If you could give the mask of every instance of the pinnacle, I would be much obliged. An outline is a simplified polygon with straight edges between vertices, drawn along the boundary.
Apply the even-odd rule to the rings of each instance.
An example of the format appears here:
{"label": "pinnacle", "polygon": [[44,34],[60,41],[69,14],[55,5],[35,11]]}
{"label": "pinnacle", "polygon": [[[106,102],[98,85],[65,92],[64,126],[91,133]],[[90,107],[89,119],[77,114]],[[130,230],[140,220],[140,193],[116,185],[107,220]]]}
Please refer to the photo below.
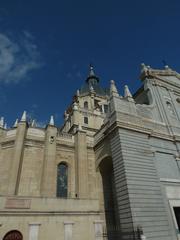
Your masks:
{"label": "pinnacle", "polygon": [[130,91],[128,86],[126,85],[125,84],[124,91],[124,97],[131,97],[132,99],[132,95]]}
{"label": "pinnacle", "polygon": [[26,111],[24,111],[22,117],[21,118],[21,122],[26,122],[27,120],[27,115]]}
{"label": "pinnacle", "polygon": [[0,120],[0,127],[3,128],[4,126],[4,117],[1,117]]}
{"label": "pinnacle", "polygon": [[90,63],[90,69],[89,76],[95,76],[94,69],[92,65]]}
{"label": "pinnacle", "polygon": [[54,119],[53,115],[51,115],[49,123],[49,125],[54,126]]}
{"label": "pinnacle", "polygon": [[17,118],[13,126],[13,127],[17,127],[18,123],[18,119]]}
{"label": "pinnacle", "polygon": [[115,82],[114,80],[110,80],[110,93],[113,95],[119,96],[118,91],[116,87]]}

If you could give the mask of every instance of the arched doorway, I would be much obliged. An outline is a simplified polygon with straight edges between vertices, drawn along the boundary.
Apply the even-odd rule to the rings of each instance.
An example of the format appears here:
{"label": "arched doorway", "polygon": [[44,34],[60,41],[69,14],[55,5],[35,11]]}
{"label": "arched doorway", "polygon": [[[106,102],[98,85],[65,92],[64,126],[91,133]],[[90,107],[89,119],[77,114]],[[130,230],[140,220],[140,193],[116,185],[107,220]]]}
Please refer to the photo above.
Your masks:
{"label": "arched doorway", "polygon": [[23,240],[23,237],[21,233],[20,232],[16,230],[11,230],[13,231],[9,231],[4,237],[3,240]]}
{"label": "arched doorway", "polygon": [[110,157],[106,157],[108,158],[103,159],[100,164],[99,167],[102,178],[103,188],[104,200],[105,214],[106,220],[107,236],[108,240],[121,240],[120,225],[118,214],[116,196],[114,180],[113,165],[112,160]]}

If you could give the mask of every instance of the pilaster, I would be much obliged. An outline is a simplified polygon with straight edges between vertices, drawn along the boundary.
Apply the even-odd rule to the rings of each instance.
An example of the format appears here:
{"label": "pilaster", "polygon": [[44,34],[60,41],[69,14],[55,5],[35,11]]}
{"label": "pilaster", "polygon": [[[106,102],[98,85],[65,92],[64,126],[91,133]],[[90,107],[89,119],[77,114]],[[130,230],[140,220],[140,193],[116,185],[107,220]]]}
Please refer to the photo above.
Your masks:
{"label": "pilaster", "polygon": [[74,108],[73,111],[72,120],[72,124],[78,126],[79,124],[79,113],[78,109]]}
{"label": "pilaster", "polygon": [[27,128],[27,122],[25,121],[20,121],[17,127],[16,139],[15,140],[13,157],[12,159],[10,172],[9,179],[8,189],[8,193],[12,195],[18,195],[18,191],[21,173],[22,168],[23,156],[24,148],[24,144],[26,136]]}
{"label": "pilaster", "polygon": [[45,147],[44,154],[43,172],[42,176],[41,187],[41,195],[44,196],[49,197],[47,196],[53,197],[51,196],[56,196],[56,179],[57,175],[56,156],[56,141],[57,129],[56,127],[52,125],[48,125],[46,129]]}
{"label": "pilaster", "polygon": [[87,147],[86,136],[86,132],[82,131],[83,130],[78,129],[75,135],[75,153],[76,153],[75,157],[76,165],[76,191],[77,197],[82,198],[87,198],[88,196],[88,175],[87,156]]}

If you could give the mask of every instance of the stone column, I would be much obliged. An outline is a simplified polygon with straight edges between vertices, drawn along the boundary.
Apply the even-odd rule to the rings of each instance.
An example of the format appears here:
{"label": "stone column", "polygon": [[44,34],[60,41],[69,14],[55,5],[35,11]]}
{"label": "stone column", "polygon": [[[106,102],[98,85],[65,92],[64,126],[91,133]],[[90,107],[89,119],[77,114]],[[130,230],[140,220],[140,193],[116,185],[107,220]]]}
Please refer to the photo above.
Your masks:
{"label": "stone column", "polygon": [[26,121],[20,121],[17,128],[15,143],[14,144],[14,150],[12,159],[10,172],[9,179],[8,193],[12,195],[17,194],[18,194],[18,191],[21,173],[22,167],[23,157],[24,147],[24,143],[27,130],[27,125]]}
{"label": "stone column", "polygon": [[73,222],[67,221],[69,222],[64,222],[64,240],[72,240],[73,238],[72,229],[74,222]]}
{"label": "stone column", "polygon": [[56,141],[57,129],[56,127],[52,125],[48,125],[46,129],[46,136],[45,143],[44,158],[43,169],[41,185],[41,195],[46,197],[49,196],[49,197],[56,196],[56,181],[57,175],[56,156]]}
{"label": "stone column", "polygon": [[42,224],[38,223],[30,223],[29,226],[29,240],[38,240],[39,230],[40,225]]}
{"label": "stone column", "polygon": [[87,198],[88,196],[88,180],[87,161],[87,151],[86,134],[87,133],[82,130],[78,129],[75,135],[75,161],[76,167],[75,171],[76,177],[75,175],[76,183],[76,191],[77,197],[82,198]]}
{"label": "stone column", "polygon": [[95,240],[103,240],[103,221],[101,220],[96,220],[98,221],[94,221],[95,235]]}
{"label": "stone column", "polygon": [[72,125],[73,124],[78,126],[79,122],[79,112],[77,107],[73,107],[72,121]]}

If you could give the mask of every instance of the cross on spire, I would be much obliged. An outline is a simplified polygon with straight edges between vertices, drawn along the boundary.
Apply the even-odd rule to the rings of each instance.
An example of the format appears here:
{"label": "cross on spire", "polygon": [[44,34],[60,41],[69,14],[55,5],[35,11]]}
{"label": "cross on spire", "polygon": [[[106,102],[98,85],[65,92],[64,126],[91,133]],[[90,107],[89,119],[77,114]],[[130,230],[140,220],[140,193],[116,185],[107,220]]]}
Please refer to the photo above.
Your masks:
{"label": "cross on spire", "polygon": [[90,64],[89,67],[90,67],[89,72],[89,74],[86,81],[90,84],[88,85],[93,85],[95,83],[99,82],[99,79],[96,75],[94,71],[94,68],[92,64]]}
{"label": "cross on spire", "polygon": [[94,69],[92,64],[90,64],[90,69],[89,76],[95,76]]}

